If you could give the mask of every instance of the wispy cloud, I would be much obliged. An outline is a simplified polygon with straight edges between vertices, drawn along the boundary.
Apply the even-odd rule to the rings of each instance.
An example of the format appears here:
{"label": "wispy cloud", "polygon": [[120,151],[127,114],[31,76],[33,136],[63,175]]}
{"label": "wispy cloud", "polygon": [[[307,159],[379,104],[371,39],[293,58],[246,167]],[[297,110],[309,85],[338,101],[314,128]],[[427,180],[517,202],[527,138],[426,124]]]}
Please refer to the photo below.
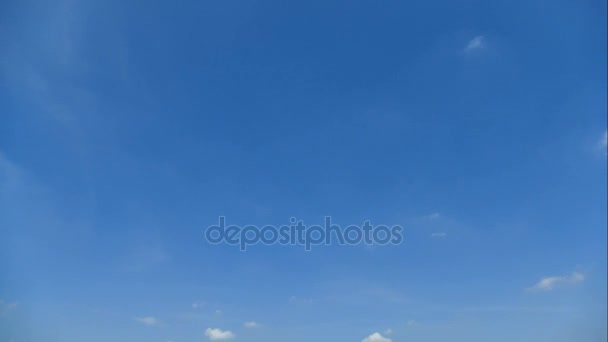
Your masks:
{"label": "wispy cloud", "polygon": [[466,46],[464,50],[465,53],[469,53],[479,49],[483,48],[485,44],[485,41],[484,36],[480,35],[471,39]]}
{"label": "wispy cloud", "polygon": [[424,217],[427,219],[430,220],[436,220],[440,218],[441,217],[440,213],[436,212],[434,213],[432,213]]}
{"label": "wispy cloud", "polygon": [[237,336],[235,334],[228,330],[224,331],[220,329],[214,328],[207,328],[205,332],[205,336],[210,340],[214,341],[219,340],[228,340],[233,339]]}
{"label": "wispy cloud", "polygon": [[431,238],[443,238],[447,237],[447,233],[443,232],[435,232],[431,234]]}
{"label": "wispy cloud", "polygon": [[84,45],[88,42],[82,38],[86,31],[86,24],[83,20],[92,8],[85,2],[60,1],[43,11],[26,11],[19,19],[24,23],[36,20],[35,28],[24,24],[13,27],[22,34],[12,35],[20,38],[6,37],[8,47],[0,63],[0,70],[11,85],[11,90],[16,98],[24,98],[31,107],[29,112],[50,117],[68,127],[80,129],[82,117],[88,115],[93,111],[96,96],[87,87],[72,81],[75,75],[81,75],[90,61],[84,58]]}
{"label": "wispy cloud", "polygon": [[288,300],[289,303],[292,304],[297,305],[304,304],[308,305],[313,303],[313,300],[310,298],[304,298],[293,296],[291,296]]}
{"label": "wispy cloud", "polygon": [[140,323],[147,326],[157,326],[161,324],[160,320],[154,317],[148,316],[146,317],[136,317],[135,320]]}
{"label": "wispy cloud", "polygon": [[191,306],[192,306],[192,308],[196,310],[201,308],[207,304],[203,301],[196,301],[194,302],[193,302]]}
{"label": "wispy cloud", "polygon": [[9,192],[8,191],[22,183],[23,171],[13,162],[0,150],[0,185],[3,191],[0,194],[1,195]]}
{"label": "wispy cloud", "polygon": [[608,130],[606,131],[605,131],[603,135],[599,141],[598,146],[599,144],[599,147],[605,150],[608,148]]}
{"label": "wispy cloud", "polygon": [[[65,198],[39,181],[34,174],[13,160],[0,149],[0,225],[3,231],[0,247],[8,254],[7,261],[11,265],[22,268],[26,272],[38,264],[38,260],[43,260],[48,257],[55,257],[64,250],[63,246],[71,246],[76,237],[81,247],[90,242],[91,225],[88,217],[75,215],[71,212],[64,210],[62,206],[65,202]],[[35,251],[38,256],[37,260],[27,257]]]}
{"label": "wispy cloud", "polygon": [[244,327],[249,328],[255,328],[259,327],[259,324],[257,322],[253,321],[249,321],[244,323]]}
{"label": "wispy cloud", "polygon": [[392,342],[392,339],[389,338],[384,336],[378,332],[375,332],[362,340],[361,342]]}
{"label": "wispy cloud", "polygon": [[581,273],[575,272],[570,275],[566,276],[557,276],[545,277],[539,280],[536,284],[531,287],[526,289],[527,291],[538,292],[545,292],[553,290],[556,288],[569,285],[572,285],[583,282],[585,280],[585,276]]}

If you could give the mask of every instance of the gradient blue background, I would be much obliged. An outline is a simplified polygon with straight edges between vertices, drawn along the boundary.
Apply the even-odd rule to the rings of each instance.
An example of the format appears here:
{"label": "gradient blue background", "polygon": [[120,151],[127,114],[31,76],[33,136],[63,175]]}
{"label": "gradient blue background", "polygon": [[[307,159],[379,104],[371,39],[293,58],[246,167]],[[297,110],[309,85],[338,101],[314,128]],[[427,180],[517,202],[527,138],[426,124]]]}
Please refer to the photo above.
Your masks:
{"label": "gradient blue background", "polygon": [[[25,341],[204,341],[207,327],[233,331],[237,341],[356,341],[390,328],[392,342],[606,341],[606,143],[606,2],[598,0],[434,1],[66,1],[46,2],[1,0],[0,4],[0,341]],[[286,224],[291,216],[319,225],[327,214],[339,225],[371,223],[404,226],[404,244],[394,247],[320,247],[307,254],[301,247],[256,246],[243,253],[233,246],[211,246],[204,241],[204,230],[222,215],[232,224]],[[549,291],[526,291],[545,277],[569,277],[574,271],[584,275],[584,281],[567,282]],[[147,327],[136,318],[154,317],[157,323]],[[247,330],[242,323],[254,320],[261,326]],[[478,36],[482,44],[468,45]]]}

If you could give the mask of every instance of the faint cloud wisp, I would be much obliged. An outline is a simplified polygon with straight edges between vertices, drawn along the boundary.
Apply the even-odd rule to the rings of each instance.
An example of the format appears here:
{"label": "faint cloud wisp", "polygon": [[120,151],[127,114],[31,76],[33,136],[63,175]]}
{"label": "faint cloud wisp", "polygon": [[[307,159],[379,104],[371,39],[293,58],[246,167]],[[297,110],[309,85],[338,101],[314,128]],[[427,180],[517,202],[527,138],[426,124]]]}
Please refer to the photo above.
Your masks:
{"label": "faint cloud wisp", "polygon": [[540,280],[534,285],[526,290],[530,292],[546,292],[551,291],[558,287],[577,284],[582,282],[585,280],[585,276],[581,273],[575,272],[570,275],[566,276],[559,276],[545,277]]}
{"label": "faint cloud wisp", "polygon": [[244,327],[249,328],[255,328],[259,327],[258,323],[254,321],[249,321],[244,323]]}
{"label": "faint cloud wisp", "polygon": [[147,326],[156,326],[160,325],[160,320],[156,319],[158,318],[147,316],[149,317],[136,317],[135,320],[140,323]]}
{"label": "faint cloud wisp", "polygon": [[485,44],[484,36],[480,35],[479,35],[470,40],[464,50],[465,53],[469,53],[479,49],[483,48]]}

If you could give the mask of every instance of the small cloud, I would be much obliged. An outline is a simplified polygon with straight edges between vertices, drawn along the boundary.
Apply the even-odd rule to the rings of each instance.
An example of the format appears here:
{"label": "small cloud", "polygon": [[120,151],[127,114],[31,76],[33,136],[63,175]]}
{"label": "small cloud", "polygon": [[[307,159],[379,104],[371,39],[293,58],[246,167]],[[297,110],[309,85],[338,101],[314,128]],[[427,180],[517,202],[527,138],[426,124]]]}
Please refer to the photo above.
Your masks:
{"label": "small cloud", "polygon": [[196,310],[201,308],[207,304],[203,301],[197,301],[192,303],[192,308]]}
{"label": "small cloud", "polygon": [[391,342],[393,341],[389,338],[385,337],[381,334],[377,332],[375,332],[362,340],[361,342]]}
{"label": "small cloud", "polygon": [[484,36],[479,35],[470,40],[464,50],[465,53],[469,53],[475,50],[477,50],[484,47]]}
{"label": "small cloud", "polygon": [[429,220],[436,220],[440,218],[440,213],[435,212],[435,213],[430,214],[425,217]]}
{"label": "small cloud", "polygon": [[215,312],[216,317],[217,316],[221,316],[223,314],[222,310],[217,309]]}
{"label": "small cloud", "polygon": [[443,238],[447,237],[447,233],[443,232],[435,232],[431,234],[431,238]]}
{"label": "small cloud", "polygon": [[207,336],[209,340],[215,341],[218,340],[226,340],[233,339],[237,336],[236,335],[230,331],[224,331],[220,329],[214,328],[207,328],[205,332],[205,336]]}
{"label": "small cloud", "polygon": [[257,323],[254,321],[249,321],[244,323],[244,327],[249,328],[255,328],[259,327],[258,323]]}
{"label": "small cloud", "polygon": [[135,320],[140,323],[147,326],[156,326],[160,325],[160,320],[154,317],[136,317]]}
{"label": "small cloud", "polygon": [[545,292],[550,291],[558,287],[568,285],[572,285],[583,282],[585,278],[583,274],[578,272],[574,272],[574,273],[568,276],[559,276],[545,277],[540,280],[533,286],[527,289],[528,291],[539,292]]}
{"label": "small cloud", "polygon": [[389,336],[393,334],[393,330],[389,328],[390,329],[387,329],[384,333],[384,335]]}
{"label": "small cloud", "polygon": [[608,129],[603,135],[598,144],[600,148],[606,149],[607,147],[608,149]]}

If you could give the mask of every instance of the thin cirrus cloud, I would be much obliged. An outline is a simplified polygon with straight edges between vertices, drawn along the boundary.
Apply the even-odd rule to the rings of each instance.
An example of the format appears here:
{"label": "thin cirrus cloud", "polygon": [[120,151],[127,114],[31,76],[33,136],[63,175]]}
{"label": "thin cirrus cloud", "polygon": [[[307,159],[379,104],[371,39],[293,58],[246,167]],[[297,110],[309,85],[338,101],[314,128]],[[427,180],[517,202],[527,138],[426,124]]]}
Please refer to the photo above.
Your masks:
{"label": "thin cirrus cloud", "polygon": [[384,336],[378,332],[375,332],[362,340],[361,342],[392,342],[392,339],[389,338]]}
{"label": "thin cirrus cloud", "polygon": [[249,321],[244,323],[244,327],[249,328],[255,328],[259,327],[259,324],[257,322],[253,321]]}
{"label": "thin cirrus cloud", "polygon": [[192,306],[192,308],[196,310],[197,309],[199,309],[203,307],[206,303],[203,301],[196,301],[194,302],[193,302],[191,306]]}
{"label": "thin cirrus cloud", "polygon": [[213,341],[217,341],[234,339],[236,336],[235,334],[228,330],[224,331],[220,329],[216,328],[209,328],[205,330],[205,335],[209,340]]}
{"label": "thin cirrus cloud", "polygon": [[160,325],[160,320],[154,317],[153,317],[147,316],[149,317],[136,317],[135,320],[140,323],[147,326],[156,326]]}
{"label": "thin cirrus cloud", "polygon": [[570,275],[564,276],[557,276],[545,277],[539,280],[536,284],[530,287],[525,290],[532,292],[546,292],[551,291],[557,288],[570,285],[574,285],[582,282],[585,280],[585,276],[581,273],[575,272]]}
{"label": "thin cirrus cloud", "polygon": [[426,219],[431,220],[435,220],[439,219],[441,215],[439,214],[441,213],[435,212],[425,216]]}
{"label": "thin cirrus cloud", "polygon": [[447,237],[447,233],[443,232],[435,232],[431,234],[431,238],[443,238]]}
{"label": "thin cirrus cloud", "polygon": [[479,35],[471,39],[467,44],[464,50],[465,53],[469,53],[479,49],[483,48],[485,44],[485,41],[484,36]]}

